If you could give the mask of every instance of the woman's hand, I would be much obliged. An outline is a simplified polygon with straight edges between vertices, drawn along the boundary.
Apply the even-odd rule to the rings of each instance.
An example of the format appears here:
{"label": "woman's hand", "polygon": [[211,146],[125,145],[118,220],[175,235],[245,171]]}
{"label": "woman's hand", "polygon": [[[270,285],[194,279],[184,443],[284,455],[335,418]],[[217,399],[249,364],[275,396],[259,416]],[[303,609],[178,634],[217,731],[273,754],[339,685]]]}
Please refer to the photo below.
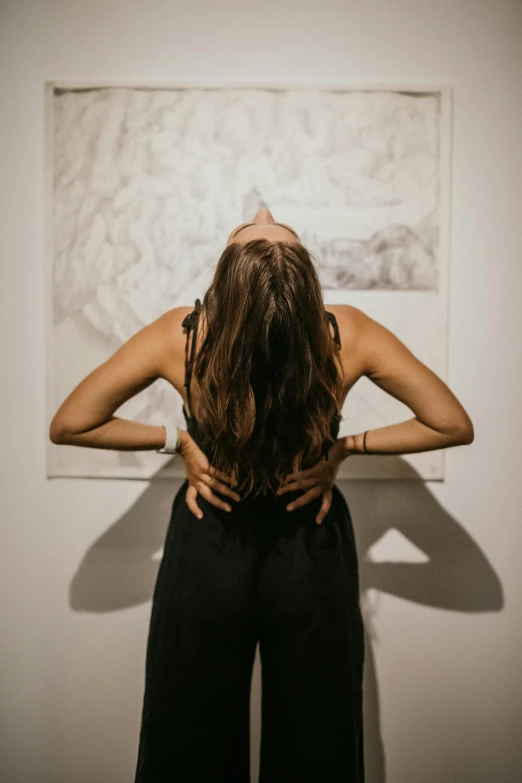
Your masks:
{"label": "woman's hand", "polygon": [[181,445],[180,454],[184,461],[189,485],[185,497],[187,505],[192,512],[200,519],[204,516],[196,501],[198,493],[213,505],[230,512],[232,507],[214,494],[213,490],[218,492],[237,501],[241,499],[240,495],[232,490],[223,481],[230,481],[225,475],[211,467],[207,457],[186,430],[180,430]]}
{"label": "woman's hand", "polygon": [[[344,447],[345,438],[341,438],[329,448],[328,461],[324,457],[311,468],[300,472],[304,487],[308,489],[298,498],[286,507],[288,511],[304,506],[321,495],[323,496],[322,503],[316,519],[317,524],[321,524],[331,507],[332,499],[332,488],[341,463],[351,452]],[[289,482],[279,487],[276,495],[280,495],[303,488],[296,482],[296,474],[290,474],[287,478]]]}

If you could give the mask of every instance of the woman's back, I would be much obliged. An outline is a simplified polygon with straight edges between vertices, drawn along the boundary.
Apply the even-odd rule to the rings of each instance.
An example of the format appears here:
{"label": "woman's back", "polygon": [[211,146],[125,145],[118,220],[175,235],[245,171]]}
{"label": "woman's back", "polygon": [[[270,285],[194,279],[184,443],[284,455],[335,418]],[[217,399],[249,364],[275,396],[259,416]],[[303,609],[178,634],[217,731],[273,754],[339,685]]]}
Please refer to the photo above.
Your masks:
{"label": "woman's back", "polygon": [[[212,453],[202,437],[195,411],[199,405],[192,395],[193,369],[197,350],[204,338],[203,330],[200,325],[203,320],[203,311],[200,298],[197,298],[193,309],[183,317],[182,326],[185,331],[184,385],[186,402],[183,403],[183,412],[186,422],[188,431],[193,439],[211,460]],[[340,350],[342,346],[339,327],[335,314],[327,309],[326,313],[332,327],[332,339]],[[331,419],[330,432],[332,439],[336,439],[339,433],[340,417],[335,416]],[[325,441],[325,454],[329,443]],[[270,433],[265,434],[270,438]]]}

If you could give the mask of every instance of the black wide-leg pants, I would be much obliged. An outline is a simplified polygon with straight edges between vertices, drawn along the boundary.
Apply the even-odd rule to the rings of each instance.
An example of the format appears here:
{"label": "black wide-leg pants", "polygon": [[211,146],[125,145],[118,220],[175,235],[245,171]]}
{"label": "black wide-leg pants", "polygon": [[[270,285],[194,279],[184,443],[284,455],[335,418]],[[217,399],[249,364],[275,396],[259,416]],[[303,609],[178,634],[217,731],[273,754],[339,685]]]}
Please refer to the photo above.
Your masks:
{"label": "black wide-leg pants", "polygon": [[289,513],[284,508],[300,491],[270,498],[259,497],[234,504],[232,513],[222,511],[198,496],[204,517],[197,520],[185,503],[186,480],[175,496],[153,598],[147,649],[145,688],[135,783],[250,783],[250,688],[256,647],[259,642],[262,673],[262,713],[260,783],[364,783],[362,704],[364,648],[363,625],[359,602],[359,576],[353,529],[348,506],[338,487],[334,485],[332,506],[321,526],[315,522],[321,499]]}

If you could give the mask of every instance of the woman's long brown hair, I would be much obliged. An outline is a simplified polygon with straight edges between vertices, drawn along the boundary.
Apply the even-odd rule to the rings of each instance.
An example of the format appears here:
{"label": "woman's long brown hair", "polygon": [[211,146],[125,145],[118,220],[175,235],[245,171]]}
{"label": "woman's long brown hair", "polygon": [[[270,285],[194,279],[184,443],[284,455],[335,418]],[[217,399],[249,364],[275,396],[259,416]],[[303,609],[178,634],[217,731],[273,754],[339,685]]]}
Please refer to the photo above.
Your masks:
{"label": "woman's long brown hair", "polygon": [[203,298],[202,307],[205,318],[205,336],[194,358],[192,378],[197,384],[199,398],[197,416],[200,432],[212,456],[211,465],[228,476],[238,492],[275,490],[292,473],[297,473],[319,461],[326,443],[334,442],[330,431],[332,419],[340,419],[339,403],[342,385],[342,368],[338,348],[332,338],[320,284],[311,255],[304,246],[294,243],[257,239],[244,243],[230,243],[221,255],[211,284]]}

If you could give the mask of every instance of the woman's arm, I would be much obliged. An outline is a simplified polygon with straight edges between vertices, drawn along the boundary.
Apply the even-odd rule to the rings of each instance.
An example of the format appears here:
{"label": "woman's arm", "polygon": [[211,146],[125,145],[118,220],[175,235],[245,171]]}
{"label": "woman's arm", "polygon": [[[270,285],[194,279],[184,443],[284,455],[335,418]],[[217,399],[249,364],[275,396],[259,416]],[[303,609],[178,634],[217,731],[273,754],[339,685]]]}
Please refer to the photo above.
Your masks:
{"label": "woman's arm", "polygon": [[[399,423],[370,430],[366,437],[366,447],[369,452],[377,454],[401,454],[427,451],[471,443],[474,438],[473,424],[467,412],[447,385],[431,370],[424,364],[388,329],[356,308],[350,307],[351,317],[356,323],[359,354],[363,365],[363,374],[385,391],[408,406],[415,415],[410,419]],[[337,448],[341,453],[363,453],[363,432],[338,439]]]}
{"label": "woman's arm", "polygon": [[181,329],[181,316],[174,311],[169,311],[154,322],[140,330],[118,349],[114,354],[79,383],[62,404],[51,421],[49,435],[52,443],[124,451],[151,450],[163,447],[165,443],[165,429],[161,426],[156,426],[116,417],[112,414],[125,402],[150,385],[158,378],[164,376],[163,366],[167,352],[167,343],[172,349],[173,320],[179,320]]}

